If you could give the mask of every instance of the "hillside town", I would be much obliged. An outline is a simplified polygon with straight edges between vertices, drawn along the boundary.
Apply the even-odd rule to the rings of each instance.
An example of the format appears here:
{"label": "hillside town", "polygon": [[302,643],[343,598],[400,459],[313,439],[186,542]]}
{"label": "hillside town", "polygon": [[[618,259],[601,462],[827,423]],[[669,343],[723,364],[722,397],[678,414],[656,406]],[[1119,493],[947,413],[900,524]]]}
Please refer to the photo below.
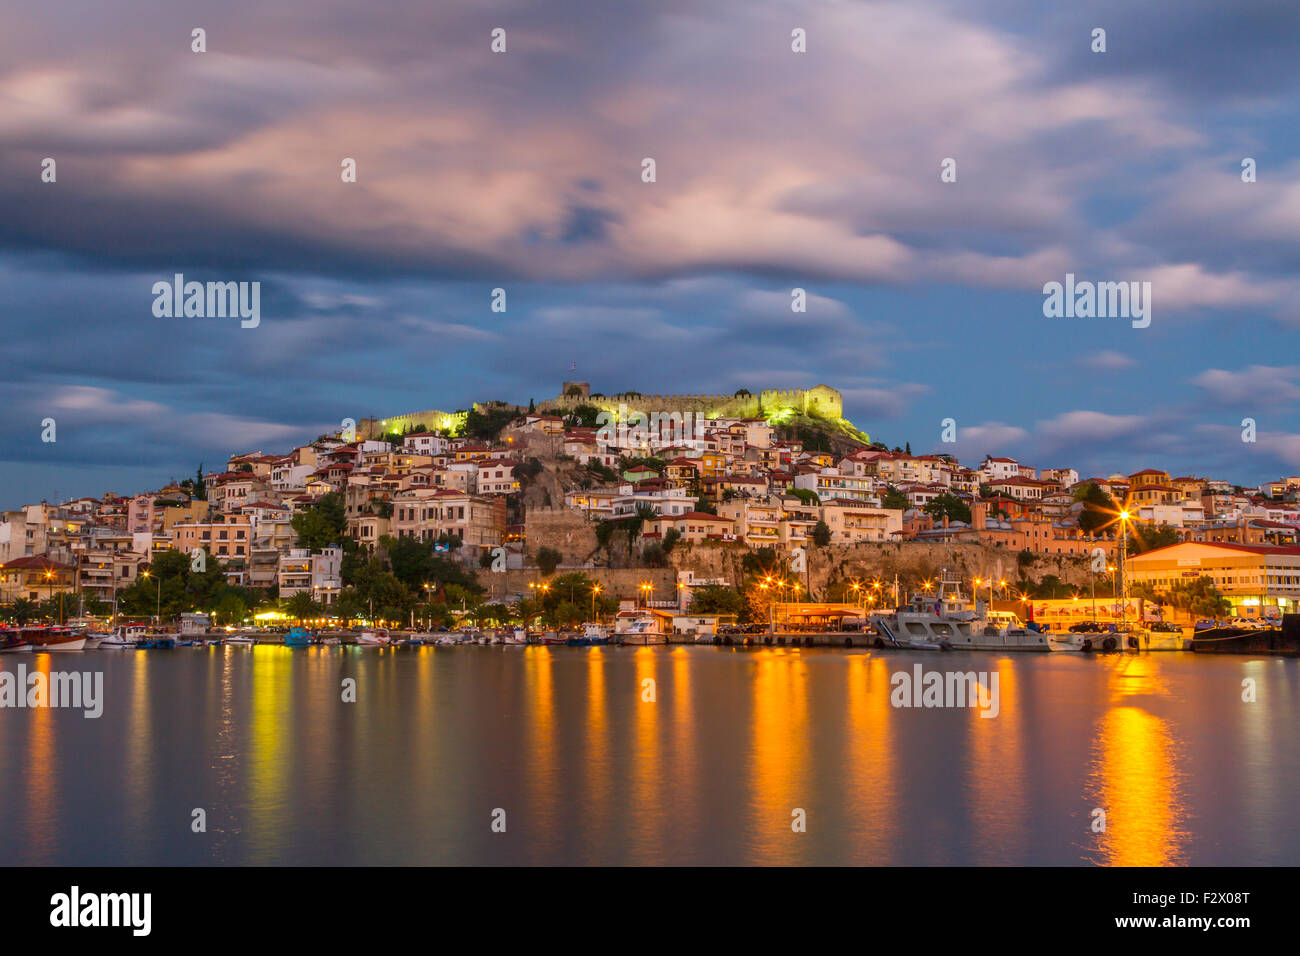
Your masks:
{"label": "hillside town", "polygon": [[[1167,594],[1190,577],[1206,578],[1235,614],[1291,611],[1300,597],[1300,475],[1245,488],[1224,477],[1177,475],[1149,466],[1126,474],[1082,475],[1066,462],[1023,462],[999,455],[964,464],[952,456],[875,443],[840,417],[839,393],[823,385],[805,392],[694,396],[594,395],[585,383],[565,383],[556,400],[526,407],[492,403],[450,415],[435,411],[353,424],[290,449],[238,449],[223,465],[156,488],[31,504],[0,514],[0,604],[21,617],[130,613],[208,610],[237,624],[258,608],[293,607],[325,615],[345,605],[351,614],[412,615],[417,604],[440,604],[445,614],[490,602],[502,607],[528,599],[557,571],[607,583],[600,602],[642,601],[686,607],[698,588],[741,588],[737,562],[703,561],[709,554],[765,555],[759,566],[786,566],[794,553],[851,556],[870,572],[874,553],[902,555],[908,547],[968,545],[999,557],[986,576],[1004,588],[1055,588],[1047,597],[1067,597],[1071,583],[1059,569],[1075,567],[1074,594],[1099,549],[1112,572],[1122,530],[1127,531],[1130,579],[1150,595]],[[843,598],[850,575],[830,573],[807,584],[807,600]],[[1046,586],[1032,568],[1048,560],[1059,571]],[[206,582],[202,589],[178,580],[192,571]]]}

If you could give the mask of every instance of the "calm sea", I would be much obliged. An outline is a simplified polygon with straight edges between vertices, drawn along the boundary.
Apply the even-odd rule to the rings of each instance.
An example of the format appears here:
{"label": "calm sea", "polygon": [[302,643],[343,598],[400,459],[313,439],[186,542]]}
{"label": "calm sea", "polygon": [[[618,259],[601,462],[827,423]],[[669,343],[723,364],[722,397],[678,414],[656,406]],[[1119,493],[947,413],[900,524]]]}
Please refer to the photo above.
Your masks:
{"label": "calm sea", "polygon": [[[1300,864],[1295,795],[1300,789],[1300,661],[1165,654],[1100,656],[897,653],[808,649],[463,647],[370,649],[258,647],[4,655],[0,670],[103,671],[104,715],[88,720],[77,710],[0,709],[0,864],[731,864],[1122,864]],[[891,707],[891,675],[919,663],[927,670],[996,672],[1000,711],[991,719],[970,708]],[[1243,678],[1253,679],[1255,702],[1243,702]],[[345,679],[355,680],[355,702],[344,702]],[[203,810],[206,832],[194,832],[195,809]],[[1093,832],[1098,807],[1105,812],[1105,832]]]}

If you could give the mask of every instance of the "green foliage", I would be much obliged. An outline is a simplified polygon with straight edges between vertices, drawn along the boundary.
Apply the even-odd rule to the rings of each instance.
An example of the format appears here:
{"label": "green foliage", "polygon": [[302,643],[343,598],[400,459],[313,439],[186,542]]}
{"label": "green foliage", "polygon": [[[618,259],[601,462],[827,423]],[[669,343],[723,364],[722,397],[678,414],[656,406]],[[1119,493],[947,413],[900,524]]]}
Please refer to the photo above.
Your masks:
{"label": "green foliage", "polygon": [[228,593],[241,595],[243,590],[226,585],[225,576],[217,559],[205,548],[205,571],[199,572],[191,571],[191,556],[172,549],[155,555],[147,577],[141,575],[128,587],[118,591],[118,611],[131,616],[151,616],[159,612],[164,620],[172,620],[184,612],[213,610]]}
{"label": "green foliage", "polygon": [[662,548],[665,554],[670,554],[681,538],[681,532],[676,528],[669,528],[664,534],[662,541]]}
{"label": "green foliage", "polygon": [[829,546],[832,539],[832,534],[831,530],[824,520],[819,519],[814,527],[812,534],[812,539],[815,546],[822,548]]}
{"label": "green foliage", "polygon": [[798,488],[792,486],[784,493],[790,496],[796,498],[804,505],[820,505],[821,502],[820,497],[817,493],[809,489]]}
{"label": "green foliage", "polygon": [[1050,599],[1054,600],[1065,599],[1073,596],[1075,590],[1061,580],[1057,575],[1046,575],[1036,584],[1030,585],[1028,592],[1031,597],[1037,599]]}
{"label": "green foliage", "polygon": [[468,411],[463,434],[468,437],[482,441],[486,441],[496,437],[502,429],[516,417],[517,413],[514,407],[498,401],[480,404]]}
{"label": "green foliage", "polygon": [[739,618],[745,610],[745,602],[742,594],[735,588],[719,585],[709,585],[693,589],[689,610],[693,613],[703,614],[734,615]]}
{"label": "green foliage", "polygon": [[939,519],[946,516],[952,521],[957,521],[969,524],[972,518],[970,506],[961,498],[949,492],[945,492],[926,504],[923,510]]}
{"label": "green foliage", "polygon": [[554,573],[563,557],[562,553],[557,550],[544,545],[535,555],[536,562],[543,575],[548,577]]}
{"label": "green foliage", "polygon": [[661,543],[650,543],[643,548],[641,555],[642,562],[646,567],[661,568],[669,566],[669,562],[667,553]]}
{"label": "green foliage", "polygon": [[317,552],[332,544],[348,548],[347,524],[344,500],[340,493],[331,492],[322,496],[310,506],[292,517],[291,524],[298,536],[297,547]]}
{"label": "green foliage", "polygon": [[1214,585],[1211,579],[1206,577],[1199,577],[1176,583],[1170,588],[1169,597],[1173,606],[1199,617],[1220,618],[1231,612],[1231,604]]}
{"label": "green foliage", "polygon": [[761,547],[754,550],[746,551],[742,558],[742,569],[746,575],[761,576],[780,573],[783,567],[783,559],[778,550],[772,547]]}
{"label": "green foliage", "polygon": [[24,624],[35,619],[39,611],[39,606],[36,602],[26,598],[19,597],[9,604],[6,610],[6,616],[11,620],[20,625]]}
{"label": "green foliage", "polygon": [[895,487],[891,485],[887,487],[886,492],[882,500],[882,507],[886,509],[897,510],[906,510],[911,506],[905,494]]}
{"label": "green foliage", "polygon": [[1127,551],[1130,555],[1139,554],[1177,543],[1183,540],[1174,528],[1167,526],[1152,526],[1148,525],[1137,528],[1128,536]]}
{"label": "green foliage", "polygon": [[285,601],[284,606],[286,613],[299,622],[320,616],[321,605],[313,599],[310,591],[300,591]]}
{"label": "green foliage", "polygon": [[581,404],[572,409],[565,419],[565,424],[574,427],[596,428],[598,424],[601,409],[589,404]]}
{"label": "green foliage", "polygon": [[520,483],[521,491],[545,469],[537,457],[531,457],[525,461],[515,466],[512,470],[512,477]]}
{"label": "green foliage", "polygon": [[1086,534],[1094,534],[1100,529],[1116,522],[1117,507],[1113,499],[1095,483],[1089,482],[1075,490],[1074,495],[1075,500],[1083,503],[1084,507],[1077,517],[1078,527]]}

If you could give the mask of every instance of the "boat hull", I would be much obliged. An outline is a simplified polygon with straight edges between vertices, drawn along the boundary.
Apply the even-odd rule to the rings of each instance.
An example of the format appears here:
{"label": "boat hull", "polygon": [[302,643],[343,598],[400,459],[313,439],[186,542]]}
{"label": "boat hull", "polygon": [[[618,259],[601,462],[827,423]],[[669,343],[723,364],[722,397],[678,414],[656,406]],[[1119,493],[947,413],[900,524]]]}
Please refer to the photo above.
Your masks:
{"label": "boat hull", "polygon": [[1206,654],[1230,654],[1300,656],[1300,614],[1289,614],[1284,616],[1282,628],[1272,629],[1244,628],[1212,628],[1196,632],[1191,642],[1192,652]]}

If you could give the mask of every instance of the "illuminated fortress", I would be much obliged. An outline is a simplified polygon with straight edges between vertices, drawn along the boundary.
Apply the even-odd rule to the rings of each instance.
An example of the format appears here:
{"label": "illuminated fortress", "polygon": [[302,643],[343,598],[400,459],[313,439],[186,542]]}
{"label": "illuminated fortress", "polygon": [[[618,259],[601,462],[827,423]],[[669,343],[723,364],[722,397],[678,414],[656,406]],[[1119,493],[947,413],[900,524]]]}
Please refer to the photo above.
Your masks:
{"label": "illuminated fortress", "polygon": [[[842,396],[838,390],[823,384],[807,389],[766,389],[756,394],[743,389],[734,394],[645,394],[634,392],[607,395],[591,392],[587,382],[564,382],[558,397],[536,405],[539,412],[565,413],[580,405],[589,405],[616,414],[623,405],[629,412],[694,413],[707,418],[764,418],[778,423],[794,413],[838,422],[843,416]],[[432,409],[395,415],[382,419],[362,418],[357,430],[360,437],[371,438],[390,432],[404,433],[421,427],[433,431],[458,434],[465,424],[467,411],[449,412]],[[527,409],[517,405],[520,414]],[[475,410],[483,407],[475,402]]]}

